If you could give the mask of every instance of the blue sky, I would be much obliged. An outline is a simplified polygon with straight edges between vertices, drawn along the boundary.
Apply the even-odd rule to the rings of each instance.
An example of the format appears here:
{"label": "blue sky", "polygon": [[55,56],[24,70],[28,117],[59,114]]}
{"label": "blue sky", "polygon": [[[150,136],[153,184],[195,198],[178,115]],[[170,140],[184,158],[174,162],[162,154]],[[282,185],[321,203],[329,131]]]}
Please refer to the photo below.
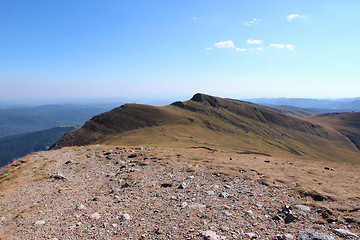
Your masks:
{"label": "blue sky", "polygon": [[219,0],[145,1],[141,0],[125,1],[64,0],[60,1],[38,0],[5,0],[0,2],[0,101],[32,101],[41,99],[45,101],[66,101],[80,99],[123,99],[127,101],[148,102],[160,99],[185,100],[198,91],[218,96],[242,99],[261,97],[291,97],[324,98],[358,97],[360,88],[360,30],[360,1],[254,0]]}

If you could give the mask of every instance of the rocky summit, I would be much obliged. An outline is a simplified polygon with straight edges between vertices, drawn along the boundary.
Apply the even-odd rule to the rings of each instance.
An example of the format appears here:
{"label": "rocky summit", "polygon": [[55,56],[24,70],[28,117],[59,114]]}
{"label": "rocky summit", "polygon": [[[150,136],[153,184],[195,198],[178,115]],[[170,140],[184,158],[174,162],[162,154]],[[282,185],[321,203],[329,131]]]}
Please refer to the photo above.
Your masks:
{"label": "rocky summit", "polygon": [[[277,169],[285,167],[285,159],[249,154],[245,155],[221,150],[215,151],[194,148],[182,149],[139,147],[115,147],[97,145],[91,146],[66,148],[52,151],[35,153],[17,161],[3,169],[1,181],[0,210],[0,239],[243,239],[357,239],[360,230],[359,219],[359,199],[353,199],[351,204],[346,207],[331,207],[334,200],[328,201],[318,201],[310,195],[298,192],[294,184],[281,181],[281,177],[270,183],[266,170],[262,173],[252,168],[273,164]],[[305,170],[320,171],[324,169],[295,160],[288,166]],[[225,163],[218,165],[212,164],[214,159],[222,159]],[[300,184],[295,178],[293,183]]]}

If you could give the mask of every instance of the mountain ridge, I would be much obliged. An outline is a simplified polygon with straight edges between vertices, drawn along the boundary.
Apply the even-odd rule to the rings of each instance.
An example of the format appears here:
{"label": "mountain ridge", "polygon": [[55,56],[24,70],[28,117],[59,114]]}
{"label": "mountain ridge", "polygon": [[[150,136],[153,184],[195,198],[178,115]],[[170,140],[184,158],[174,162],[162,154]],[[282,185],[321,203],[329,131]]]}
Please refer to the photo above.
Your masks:
{"label": "mountain ridge", "polygon": [[101,143],[112,144],[157,144],[191,146],[198,143],[205,145],[219,145],[237,147],[241,150],[249,150],[269,152],[284,152],[302,156],[308,156],[317,158],[332,159],[340,161],[347,155],[346,161],[358,162],[359,152],[350,140],[335,130],[304,120],[286,115],[263,107],[259,105],[246,102],[240,102],[197,93],[190,100],[182,102],[175,102],[169,105],[161,107],[135,104],[127,104],[96,116],[84,124],[82,128],[68,133],[50,149],[56,149],[66,146],[77,146],[97,144]]}

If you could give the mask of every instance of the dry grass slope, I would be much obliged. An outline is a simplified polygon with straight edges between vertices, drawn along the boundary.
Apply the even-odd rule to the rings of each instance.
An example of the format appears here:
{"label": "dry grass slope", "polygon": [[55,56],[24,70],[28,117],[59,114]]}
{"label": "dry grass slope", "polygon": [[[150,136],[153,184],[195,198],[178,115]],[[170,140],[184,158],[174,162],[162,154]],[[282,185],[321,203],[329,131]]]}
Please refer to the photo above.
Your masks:
{"label": "dry grass slope", "polygon": [[176,102],[168,106],[160,107],[132,104],[127,104],[105,113],[96,116],[90,120],[80,129],[66,134],[52,149],[56,149],[66,146],[77,146],[100,143],[137,145],[150,144],[169,147],[220,146],[241,151],[247,150],[272,154],[277,153],[289,153],[299,156],[309,156],[314,158],[325,159],[342,162],[360,163],[360,152],[349,139],[340,132],[326,126],[322,126],[320,122],[316,123],[293,117],[250,103],[219,98],[203,94],[195,94],[191,100],[183,102]]}

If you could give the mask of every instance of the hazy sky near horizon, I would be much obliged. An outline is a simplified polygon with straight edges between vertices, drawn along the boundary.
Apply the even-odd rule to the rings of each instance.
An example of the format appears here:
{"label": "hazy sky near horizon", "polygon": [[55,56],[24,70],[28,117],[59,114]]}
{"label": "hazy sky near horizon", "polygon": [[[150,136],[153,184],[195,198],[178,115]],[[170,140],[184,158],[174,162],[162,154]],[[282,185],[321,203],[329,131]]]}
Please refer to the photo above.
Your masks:
{"label": "hazy sky near horizon", "polygon": [[155,0],[151,1],[139,0],[128,1],[116,0],[97,1],[93,0],[64,0],[60,1],[38,0],[0,0],[0,101],[30,101],[34,99],[107,99],[114,98],[138,101],[145,99],[172,99],[185,100],[197,92],[201,92],[223,97],[246,99],[260,97],[291,97],[324,98],[358,97],[360,88],[360,30],[360,0],[337,1],[325,0],[190,0],[175,1]]}

